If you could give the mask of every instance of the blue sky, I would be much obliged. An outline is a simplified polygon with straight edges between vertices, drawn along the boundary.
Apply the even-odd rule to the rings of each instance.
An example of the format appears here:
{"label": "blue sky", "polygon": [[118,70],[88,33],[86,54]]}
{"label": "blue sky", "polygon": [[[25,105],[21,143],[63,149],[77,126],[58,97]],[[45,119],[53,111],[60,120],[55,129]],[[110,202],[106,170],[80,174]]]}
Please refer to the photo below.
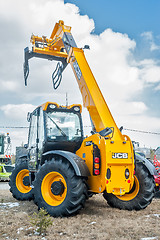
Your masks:
{"label": "blue sky", "polygon": [[[159,27],[160,19],[160,1],[156,0],[155,1],[147,0],[133,0],[135,1],[127,0],[99,0],[101,1],[93,0],[83,0],[79,1],[75,0],[64,0],[65,3],[70,3],[75,4],[79,7],[79,11],[81,15],[87,15],[94,20],[95,24],[95,28],[92,34],[98,34],[102,33],[105,29],[110,28],[115,32],[118,32],[129,35],[128,36],[136,41],[136,49],[134,49],[134,55],[136,59],[152,58],[160,62],[160,49],[157,51],[150,51],[151,38],[150,40],[143,37],[143,32],[151,32],[154,42],[158,46],[160,46],[160,25]],[[143,99],[150,108],[155,110],[151,113],[155,116],[160,117],[160,112],[157,108],[157,103],[160,99],[160,92],[155,92],[151,85],[139,96],[135,96],[139,98],[139,100]]]}
{"label": "blue sky", "polygon": [[[32,33],[40,36],[44,35],[49,37],[56,22],[63,19],[65,24],[72,27],[72,33],[79,48],[86,44],[90,44],[90,51],[85,51],[86,57],[99,86],[118,126],[125,126],[123,128],[136,129],[153,132],[160,132],[160,112],[159,108],[160,96],[160,29],[159,25],[160,19],[160,0],[136,0],[132,1],[128,0],[71,0],[67,1],[61,0],[6,0],[0,2],[0,26],[1,30],[0,47],[0,82],[1,86],[0,91],[0,126],[6,125],[11,126],[27,126],[26,117],[28,111],[32,111],[36,106],[48,101],[58,102],[60,104],[65,104],[65,99],[66,91],[68,94],[69,104],[78,103],[82,104],[82,98],[73,74],[69,65],[64,72],[62,83],[56,92],[52,88],[51,75],[55,68],[56,63],[38,59],[30,59],[30,73],[28,81],[28,88],[24,87],[23,70],[23,54],[24,48],[28,46],[31,50],[30,37]],[[124,133],[130,136],[132,140],[139,141],[142,146],[155,147],[160,146],[160,135],[153,135],[124,131]],[[27,142],[27,133],[22,130],[10,130],[11,136],[14,147],[19,145],[23,142]],[[85,125],[90,124],[86,121]]]}
{"label": "blue sky", "polygon": [[155,36],[160,36],[160,30],[159,26],[160,18],[160,1],[158,0],[151,1],[151,0],[111,0],[79,0],[81,1],[73,0],[64,0],[65,3],[71,3],[76,4],[79,8],[80,14],[84,15],[88,15],[89,17],[94,19],[95,23],[95,34],[99,34],[107,28],[111,28],[115,31],[121,32],[122,33],[126,33],[132,38],[138,39],[140,34],[147,31],[152,31]]}
{"label": "blue sky", "polygon": [[160,51],[156,52],[155,51],[149,52],[149,42],[144,40],[141,35],[144,32],[152,32],[154,38],[155,44],[160,44],[160,29],[159,25],[160,21],[160,1],[158,0],[150,1],[152,0],[111,0],[79,0],[81,1],[73,0],[64,0],[65,3],[70,3],[74,4],[79,7],[80,14],[87,15],[94,20],[95,24],[95,29],[93,34],[99,34],[107,28],[111,28],[115,32],[127,33],[129,37],[136,40],[137,46],[135,53],[137,58],[141,59],[145,57],[151,57],[160,58]]}

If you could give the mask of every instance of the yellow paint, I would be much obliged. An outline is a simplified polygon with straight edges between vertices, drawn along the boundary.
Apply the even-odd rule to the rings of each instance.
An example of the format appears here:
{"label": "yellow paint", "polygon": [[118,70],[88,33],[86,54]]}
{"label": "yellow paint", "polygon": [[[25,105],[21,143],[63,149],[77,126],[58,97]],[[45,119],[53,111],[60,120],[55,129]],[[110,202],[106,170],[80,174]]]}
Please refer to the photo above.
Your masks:
{"label": "yellow paint", "polygon": [[24,193],[24,194],[29,192],[32,188],[29,186],[25,186],[23,183],[23,181],[24,177],[29,176],[29,171],[28,169],[24,169],[22,170],[17,174],[16,179],[16,186],[19,191],[19,192]]}
{"label": "yellow paint", "polygon": [[[105,189],[108,193],[112,193],[116,195],[123,195],[131,190],[134,182],[133,172],[134,170],[134,157],[132,143],[128,136],[122,135],[115,122],[107,104],[100,90],[91,70],[85,57],[83,49],[71,47],[68,55],[66,50],[62,51],[64,49],[63,38],[65,32],[71,34],[71,27],[64,25],[64,23],[61,19],[55,26],[50,37],[51,38],[42,37],[42,38],[32,35],[31,41],[33,45],[33,51],[38,53],[62,57],[70,64],[74,73],[82,95],[84,108],[85,106],[88,110],[97,133],[107,127],[114,129],[113,130],[113,134],[109,134],[108,139],[106,139],[98,134],[85,138],[80,148],[76,153],[79,156],[84,159],[90,171],[91,175],[88,179],[88,183],[91,191],[96,192],[103,192]],[[91,141],[99,147],[101,156],[101,168],[100,175],[96,176],[93,175],[93,145],[88,146],[84,145],[86,141]],[[121,153],[128,154],[128,158],[113,158],[113,153]],[[76,63],[81,73],[78,77],[74,67]],[[125,169],[129,169],[130,174],[129,179],[125,178]],[[108,167],[111,171],[111,175],[110,179],[107,179],[106,174]],[[42,47],[36,47],[36,41],[42,43]],[[46,106],[42,109],[47,110]],[[52,199],[48,200],[52,202]]]}
{"label": "yellow paint", "polygon": [[[95,127],[97,131],[99,131],[107,127],[114,127],[114,139],[124,140],[124,139],[115,122],[111,113],[103,96],[100,90],[91,70],[84,55],[83,49],[73,48],[73,55],[77,61],[78,64],[80,69],[81,69],[82,75],[80,80],[76,79],[79,85],[79,87],[82,94],[84,107],[85,106],[88,110],[89,112]],[[71,64],[71,65],[76,77],[77,78],[73,65],[74,61]]]}
{"label": "yellow paint", "polygon": [[[130,191],[133,185],[134,181],[133,175],[134,167],[133,161],[134,161],[133,153],[131,150],[132,148],[129,139],[124,143],[117,140],[113,144],[111,139],[106,139],[98,134],[91,135],[93,136],[85,138],[80,148],[76,153],[79,156],[84,159],[89,169],[91,175],[88,179],[88,183],[91,191],[96,192],[103,192],[105,189],[108,193],[112,193],[116,195],[122,195]],[[101,166],[100,175],[94,176],[93,173],[93,145],[86,146],[86,142],[91,141],[97,145],[100,150],[101,160]],[[113,159],[111,154],[115,152],[128,153],[128,159]],[[130,176],[127,180],[125,177],[125,170],[129,168]],[[111,178],[107,179],[106,175],[108,167],[111,171]],[[85,152],[85,158],[83,157]],[[128,184],[128,179],[130,181]],[[108,184],[107,182],[108,179]]]}
{"label": "yellow paint", "polygon": [[[56,172],[50,172],[43,178],[41,186],[41,191],[43,198],[48,205],[53,206],[57,206],[59,205],[65,200],[67,192],[67,186],[66,182],[64,178],[60,173]],[[54,181],[60,181],[64,184],[64,188],[65,188],[63,193],[61,194],[63,195],[54,195],[51,191],[51,186]]]}
{"label": "yellow paint", "polygon": [[139,183],[139,182],[136,176],[134,176],[134,183],[135,181],[134,185],[133,189],[134,187],[133,191],[131,191],[128,193],[122,196],[117,196],[120,200],[125,201],[129,201],[135,198],[139,192],[139,186],[140,188]]}
{"label": "yellow paint", "polygon": [[49,55],[53,55],[54,52],[54,56],[61,57],[65,57],[65,58],[69,55],[65,54],[67,53],[59,52],[58,49],[54,50],[46,48],[42,49],[41,49],[34,47],[34,49],[33,50],[37,53]]}
{"label": "yellow paint", "polygon": [[57,103],[53,102],[47,102],[45,103],[41,105],[40,105],[44,111],[46,111],[49,104],[53,104],[54,105],[58,108],[59,108],[59,105]]}
{"label": "yellow paint", "polygon": [[79,104],[74,104],[67,106],[60,105],[54,102],[47,102],[45,103],[39,106],[41,106],[44,112],[45,111],[46,111],[48,107],[48,105],[52,104],[56,106],[58,108],[62,108],[71,109],[75,107],[79,107],[80,111],[81,114],[82,110],[82,106]]}

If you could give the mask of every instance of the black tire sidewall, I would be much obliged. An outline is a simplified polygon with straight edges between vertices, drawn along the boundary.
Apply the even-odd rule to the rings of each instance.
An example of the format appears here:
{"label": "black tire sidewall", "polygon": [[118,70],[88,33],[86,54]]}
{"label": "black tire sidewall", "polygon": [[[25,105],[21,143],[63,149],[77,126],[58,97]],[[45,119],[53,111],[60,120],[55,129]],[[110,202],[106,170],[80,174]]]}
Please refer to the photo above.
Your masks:
{"label": "black tire sidewall", "polygon": [[[64,163],[63,161],[63,164],[58,161],[55,161],[54,159],[44,164],[39,171],[36,176],[36,179],[34,185],[34,198],[35,202],[38,206],[39,210],[41,208],[45,208],[49,214],[56,217],[57,216],[65,216],[69,215],[66,211],[66,209],[70,208],[72,204],[71,205],[72,200],[75,200],[76,196],[76,195],[72,194],[73,187],[77,187],[77,182],[81,181],[80,182],[80,185],[82,185],[82,180],[76,176],[74,170],[69,164],[70,163]],[[66,182],[67,187],[67,191],[66,196],[64,200],[60,205],[56,206],[51,206],[47,204],[43,198],[41,190],[42,183],[45,176],[51,172],[57,172],[61,174],[65,180]],[[83,195],[84,189],[82,187],[81,195],[82,193]]]}
{"label": "black tire sidewall", "polygon": [[143,209],[151,202],[154,195],[154,183],[153,178],[149,173],[147,169],[143,164],[144,163],[136,163],[136,169],[135,176],[137,177],[139,184],[139,190],[137,195],[132,199],[127,201],[120,199],[114,195],[113,194],[104,192],[104,197],[107,201],[110,206],[115,207],[120,209],[133,210],[139,210]]}
{"label": "black tire sidewall", "polygon": [[16,178],[18,174],[21,170],[26,169],[28,170],[28,166],[27,162],[22,162],[24,163],[19,164],[14,168],[10,177],[9,186],[10,184],[10,190],[12,194],[16,199],[21,200],[29,200],[33,199],[33,189],[32,189],[27,193],[23,193],[19,191],[16,185]]}

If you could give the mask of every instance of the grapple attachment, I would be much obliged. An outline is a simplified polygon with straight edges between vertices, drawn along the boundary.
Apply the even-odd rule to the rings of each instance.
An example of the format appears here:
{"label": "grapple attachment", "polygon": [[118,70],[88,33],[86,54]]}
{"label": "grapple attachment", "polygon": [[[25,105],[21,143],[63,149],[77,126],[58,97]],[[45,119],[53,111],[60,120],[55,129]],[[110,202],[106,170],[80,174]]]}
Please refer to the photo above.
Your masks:
{"label": "grapple attachment", "polygon": [[24,50],[24,63],[23,67],[24,69],[24,74],[25,86],[27,86],[27,81],[29,74],[29,64],[28,60],[33,57],[42,58],[47,59],[51,61],[54,60],[54,61],[58,61],[58,63],[55,70],[52,75],[53,85],[54,89],[57,89],[59,86],[61,82],[62,78],[62,73],[66,67],[68,63],[67,64],[66,58],[54,56],[49,55],[45,54],[45,55],[40,53],[32,52],[34,51],[29,51],[29,49],[27,46]]}

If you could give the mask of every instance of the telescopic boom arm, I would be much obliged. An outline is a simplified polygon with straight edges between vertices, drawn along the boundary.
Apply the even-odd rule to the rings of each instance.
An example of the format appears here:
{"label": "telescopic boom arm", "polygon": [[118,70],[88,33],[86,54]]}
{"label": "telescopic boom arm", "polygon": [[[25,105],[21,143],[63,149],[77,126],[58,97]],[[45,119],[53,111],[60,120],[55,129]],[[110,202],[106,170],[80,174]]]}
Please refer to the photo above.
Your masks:
{"label": "telescopic boom arm", "polygon": [[124,141],[125,137],[121,133],[116,124],[110,111],[100,90],[91,70],[85,57],[83,49],[78,48],[71,33],[71,27],[64,25],[64,21],[60,21],[56,23],[51,35],[50,38],[44,36],[40,37],[32,35],[31,38],[32,47],[32,51],[25,47],[25,54],[24,73],[25,85],[27,85],[27,80],[29,73],[29,69],[28,60],[33,57],[44,58],[50,60],[54,60],[59,62],[56,69],[53,73],[52,77],[53,81],[53,85],[55,89],[59,86],[62,78],[62,73],[67,65],[69,63],[70,63],[78,83],[82,96],[83,100],[83,104],[88,110],[92,120],[95,130],[98,132],[108,127],[109,128],[114,129],[113,140],[119,140]]}

